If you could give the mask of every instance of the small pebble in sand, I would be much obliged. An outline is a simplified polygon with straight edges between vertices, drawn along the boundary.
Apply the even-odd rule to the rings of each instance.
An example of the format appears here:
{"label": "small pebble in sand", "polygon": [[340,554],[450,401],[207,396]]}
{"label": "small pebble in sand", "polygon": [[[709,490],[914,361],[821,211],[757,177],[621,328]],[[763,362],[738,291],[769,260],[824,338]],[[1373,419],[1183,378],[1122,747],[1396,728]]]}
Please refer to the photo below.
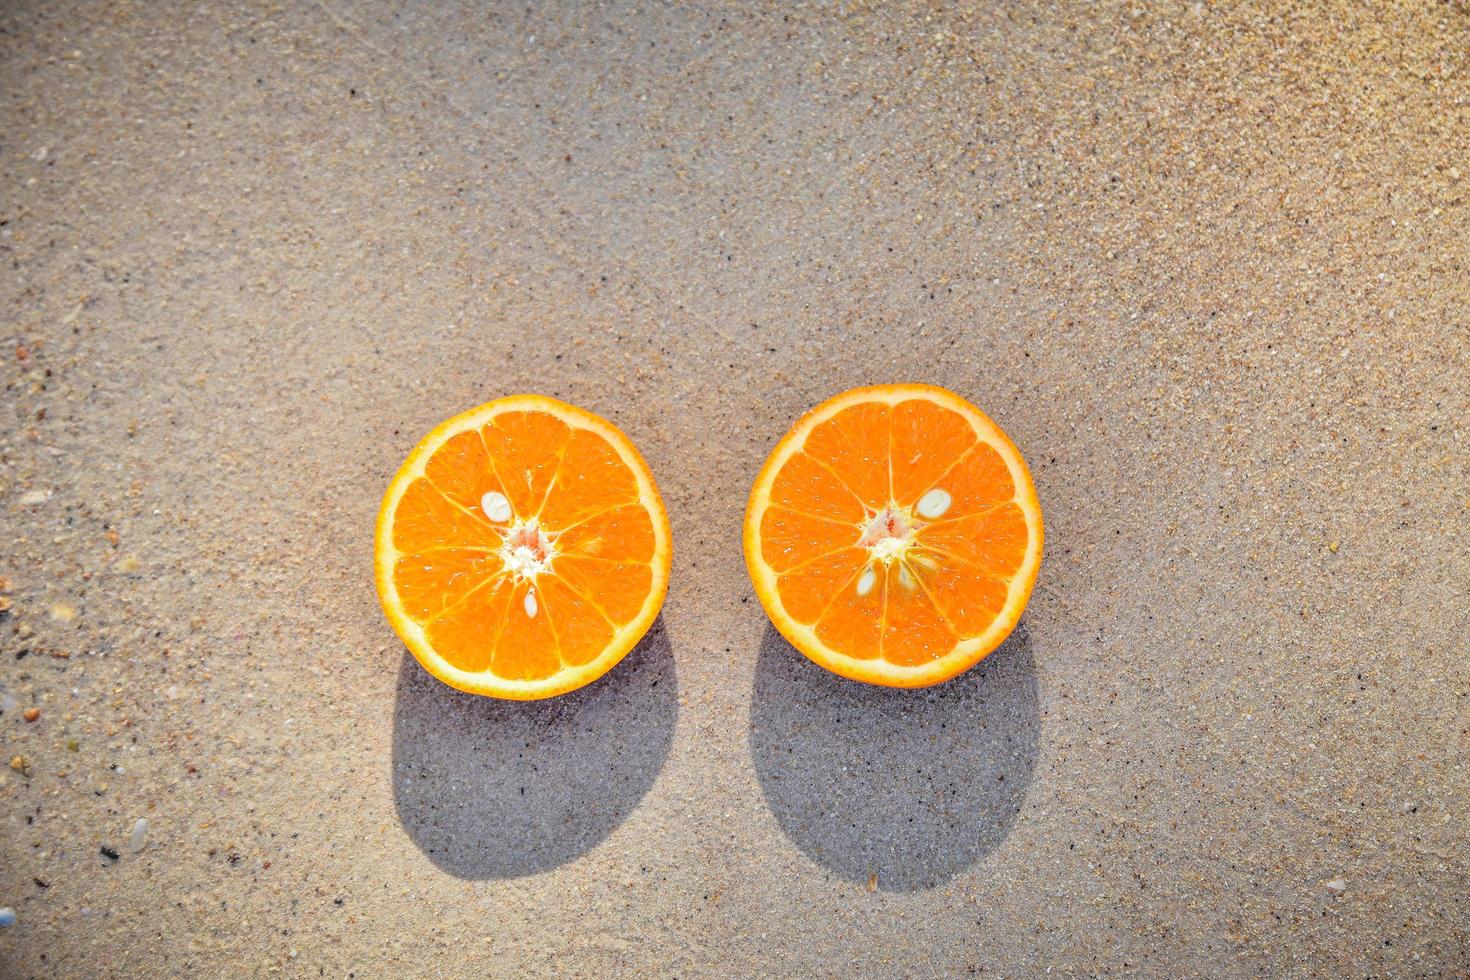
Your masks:
{"label": "small pebble in sand", "polygon": [[27,761],[24,756],[16,755],[10,761],[10,768],[15,771],[24,773],[28,765]]}
{"label": "small pebble in sand", "polygon": [[40,716],[40,709],[36,707],[31,707],[24,710],[23,715],[22,715],[25,721],[30,722],[35,722]]}
{"label": "small pebble in sand", "polygon": [[8,597],[0,596],[0,613],[6,612],[10,610],[12,602]]}
{"label": "small pebble in sand", "polygon": [[99,849],[100,854],[112,861],[117,861],[120,856],[116,850],[106,845],[101,845]]}
{"label": "small pebble in sand", "polygon": [[140,561],[136,556],[128,555],[119,560],[115,567],[117,571],[124,573],[131,573],[137,571],[140,567]]}
{"label": "small pebble in sand", "polygon": [[1339,551],[1339,542],[1335,541],[1329,543],[1328,548],[1329,552],[1335,554]]}
{"label": "small pebble in sand", "polygon": [[76,619],[78,612],[75,606],[65,602],[60,602],[53,604],[50,608],[49,613],[52,620],[61,623],[68,623]]}
{"label": "small pebble in sand", "polygon": [[131,832],[129,840],[129,849],[135,853],[143,850],[146,845],[146,840],[148,828],[147,820],[140,818],[135,824]]}
{"label": "small pebble in sand", "polygon": [[24,493],[20,498],[20,504],[30,506],[43,503],[51,496],[51,491],[47,490],[34,490]]}
{"label": "small pebble in sand", "polygon": [[1329,891],[1339,895],[1346,891],[1347,884],[1344,878],[1335,878],[1325,883],[1325,888]]}
{"label": "small pebble in sand", "polygon": [[17,917],[13,908],[8,907],[0,908],[0,928],[8,928],[14,925],[17,921]]}
{"label": "small pebble in sand", "polygon": [[66,749],[71,752],[79,752],[79,744],[77,740],[71,739],[66,742]]}

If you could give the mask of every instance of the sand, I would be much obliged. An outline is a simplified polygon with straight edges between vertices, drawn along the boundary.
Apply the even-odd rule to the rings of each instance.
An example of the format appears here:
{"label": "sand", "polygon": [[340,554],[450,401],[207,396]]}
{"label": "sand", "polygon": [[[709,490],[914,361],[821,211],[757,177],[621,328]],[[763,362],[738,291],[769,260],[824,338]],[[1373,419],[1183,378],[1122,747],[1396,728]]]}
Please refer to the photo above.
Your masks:
{"label": "sand", "polygon": [[[917,6],[381,5],[327,0],[285,5],[9,3],[0,14],[0,302],[6,422],[0,440],[0,727],[13,768],[0,767],[0,902],[18,917],[0,936],[5,976],[432,976],[1453,975],[1470,970],[1470,454],[1470,7],[1448,4],[988,4],[967,12]],[[846,386],[889,380],[931,381],[967,395],[1003,424],[1031,461],[1048,523],[1048,552],[1022,628],[990,661],[951,684],[909,695],[843,683],[802,660],[769,629],[742,567],[739,520],[757,466],[799,412]],[[519,390],[569,398],[618,422],[648,456],[674,520],[674,584],[650,640],[595,687],[549,703],[514,706],[456,695],[418,670],[379,613],[370,578],[371,529],[381,490],[417,438],[447,415]]]}

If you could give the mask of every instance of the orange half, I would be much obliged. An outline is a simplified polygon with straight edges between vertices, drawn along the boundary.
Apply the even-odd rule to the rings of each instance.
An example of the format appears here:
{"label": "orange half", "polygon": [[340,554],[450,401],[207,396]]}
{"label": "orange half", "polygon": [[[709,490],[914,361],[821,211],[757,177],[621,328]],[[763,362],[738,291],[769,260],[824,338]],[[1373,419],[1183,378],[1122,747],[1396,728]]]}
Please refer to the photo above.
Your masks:
{"label": "orange half", "polygon": [[1003,642],[1016,625],[1032,592],[1042,555],[1043,527],[1040,507],[1029,471],[1017,447],[989,417],[963,398],[937,386],[898,384],[858,388],[831,398],[803,416],[770,454],[752,489],[744,524],[744,554],[755,590],[774,625],[799,650],[819,665],[851,679],[895,687],[920,687],[942,682],[970,668]]}
{"label": "orange half", "polygon": [[473,693],[511,699],[547,698],[588,684],[616,665],[649,629],[665,598],[671,563],[671,535],[666,511],[647,465],[629,439],[611,423],[585,410],[544,396],[522,395],[495,400],[444,422],[425,437],[402,464],[384,496],[376,528],[375,565],[377,591],[388,621],[426,670],[449,685]]}

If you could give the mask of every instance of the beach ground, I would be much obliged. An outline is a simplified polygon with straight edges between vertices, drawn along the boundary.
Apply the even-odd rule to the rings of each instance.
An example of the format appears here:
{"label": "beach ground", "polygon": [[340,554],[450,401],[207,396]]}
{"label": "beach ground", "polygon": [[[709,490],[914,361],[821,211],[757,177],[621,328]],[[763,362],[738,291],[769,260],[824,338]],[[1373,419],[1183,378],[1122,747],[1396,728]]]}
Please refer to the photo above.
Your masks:
{"label": "beach ground", "polygon": [[[1409,5],[1230,3],[875,5],[210,3],[9,3],[0,12],[0,378],[0,587],[0,903],[17,917],[0,935],[5,976],[408,976],[1463,975],[1470,970],[1470,318],[1470,9],[1461,1]],[[1003,424],[1030,460],[1047,521],[1047,554],[1022,628],[981,667],[942,687],[905,693],[842,682],[801,659],[768,625],[744,572],[739,533],[747,491],[765,455],[801,411],[848,386],[904,379],[960,391]],[[449,414],[521,390],[553,394],[614,419],[649,458],[674,522],[674,581],[646,643],[597,685],[553,702],[518,705],[459,696],[423,674],[384,621],[371,586],[372,527],[382,489],[417,439]]]}

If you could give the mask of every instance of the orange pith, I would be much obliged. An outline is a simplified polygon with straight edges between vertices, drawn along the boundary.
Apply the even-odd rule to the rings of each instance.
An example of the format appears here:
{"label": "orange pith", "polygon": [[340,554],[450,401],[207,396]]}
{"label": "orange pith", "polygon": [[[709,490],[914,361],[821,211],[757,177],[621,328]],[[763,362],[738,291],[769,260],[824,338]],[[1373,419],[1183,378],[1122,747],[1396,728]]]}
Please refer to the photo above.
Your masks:
{"label": "orange pith", "polygon": [[790,642],[816,663],[849,678],[890,686],[919,687],[941,682],[971,667],[999,645],[1014,628],[1032,592],[1042,553],[1042,518],[1030,472],[1012,441],[981,411],[958,395],[935,386],[902,384],[852,389],[821,404],[802,417],[772,452],[755,483],[745,517],[744,550],[753,585],[772,622]]}
{"label": "orange pith", "polygon": [[633,648],[655,619],[666,591],[671,561],[668,518],[648,467],[630,441],[615,426],[594,414],[548,397],[522,394],[493,401],[442,423],[419,443],[393,478],[380,509],[375,542],[376,585],[385,613],[402,640],[431,674],[463,691],[511,699],[545,698],[572,690],[600,677]]}

